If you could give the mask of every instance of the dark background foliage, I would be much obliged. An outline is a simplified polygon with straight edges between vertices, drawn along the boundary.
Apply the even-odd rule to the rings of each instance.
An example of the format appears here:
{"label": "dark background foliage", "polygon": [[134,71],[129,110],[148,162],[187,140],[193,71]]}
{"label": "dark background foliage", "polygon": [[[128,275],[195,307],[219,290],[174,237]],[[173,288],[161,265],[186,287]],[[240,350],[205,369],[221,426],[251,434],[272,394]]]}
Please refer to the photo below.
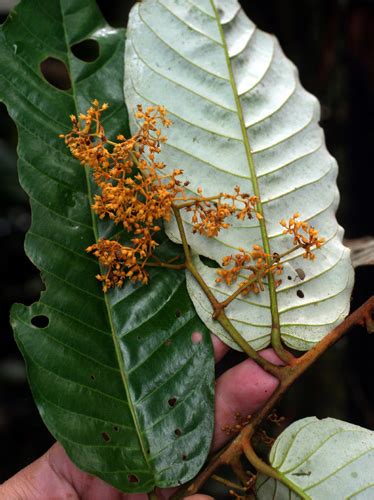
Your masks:
{"label": "dark background foliage", "polygon": [[[342,199],[338,214],[339,221],[345,228],[348,239],[373,234],[372,207],[373,185],[370,164],[374,139],[374,0],[241,0],[250,18],[261,28],[277,35],[285,52],[298,65],[303,85],[320,99],[322,106],[322,122],[330,151],[338,159],[340,170],[338,181]],[[13,302],[31,303],[36,301],[42,287],[38,273],[23,253],[23,239],[31,221],[28,201],[17,180],[16,161],[17,132],[4,106],[0,106],[0,229],[1,275],[0,306],[1,310],[0,351],[0,483],[44,452],[54,442],[38,415],[28,386],[22,358],[16,347],[8,320],[10,307]],[[374,352],[372,340],[359,329],[324,356],[287,396],[280,409],[287,422],[307,415],[330,416],[347,420],[374,429],[373,395],[370,382],[372,378],[371,364]],[[97,0],[107,21],[115,26],[125,26],[129,9],[134,2]],[[371,295],[374,275],[372,266],[357,269],[352,308],[356,308]],[[61,68],[46,65],[45,76],[50,82],[62,86],[66,83]],[[230,355],[218,368],[219,372],[241,359],[241,355]],[[95,57],[95,47],[78,47],[82,59]],[[1,21],[5,20],[7,14],[3,11]]]}

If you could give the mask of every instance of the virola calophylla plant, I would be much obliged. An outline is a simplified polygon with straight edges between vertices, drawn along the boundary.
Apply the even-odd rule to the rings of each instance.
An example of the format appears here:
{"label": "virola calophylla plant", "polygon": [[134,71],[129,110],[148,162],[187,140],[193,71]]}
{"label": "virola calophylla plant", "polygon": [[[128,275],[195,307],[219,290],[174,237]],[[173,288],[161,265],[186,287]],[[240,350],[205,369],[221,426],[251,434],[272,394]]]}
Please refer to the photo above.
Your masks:
{"label": "virola calophylla plant", "polygon": [[[188,488],[188,493],[196,492],[209,476],[232,487],[231,482],[213,473],[221,464],[230,464],[242,483],[236,489],[250,492],[255,483],[253,472],[259,472],[280,481],[305,498],[301,490],[259,458],[251,445],[251,439],[257,431],[283,393],[323,352],[358,320],[353,316],[330,334],[313,349],[299,358],[295,358],[277,342],[272,345],[287,365],[281,368],[260,357],[242,338],[225,315],[225,309],[238,295],[257,294],[264,290],[264,282],[270,276],[276,276],[275,286],[279,285],[283,269],[282,260],[296,250],[303,249],[303,257],[312,261],[316,258],[314,251],[324,243],[317,230],[305,221],[300,220],[300,214],[296,213],[288,221],[281,219],[284,237],[292,236],[291,247],[285,252],[268,254],[258,245],[254,245],[251,252],[241,249],[238,254],[226,256],[217,272],[216,283],[224,281],[228,285],[238,282],[236,290],[223,302],[218,302],[193,264],[180,211],[192,212],[192,232],[211,238],[230,226],[229,218],[233,216],[241,220],[254,217],[264,219],[258,210],[259,199],[235,188],[233,193],[220,193],[215,196],[204,197],[202,189],[198,188],[198,196],[188,196],[185,190],[189,181],[181,182],[178,178],[184,171],[174,170],[168,174],[164,172],[165,165],[156,158],[167,139],[160,129],[169,127],[171,123],[163,106],[150,106],[145,109],[139,105],[135,116],[139,123],[139,129],[130,139],[118,134],[115,142],[107,137],[100,116],[109,107],[106,103],[102,105],[95,99],[89,109],[78,117],[71,115],[72,131],[61,135],[74,157],[91,169],[100,193],[95,195],[92,210],[102,219],[107,218],[132,233],[131,246],[124,245],[116,239],[102,239],[85,249],[97,257],[104,271],[97,276],[105,293],[112,287],[122,287],[126,280],[147,285],[149,277],[147,267],[163,267],[177,270],[188,269],[202,287],[213,307],[213,318],[219,321],[243,350],[263,368],[280,379],[280,385],[268,402],[258,413],[242,421],[231,430],[239,433],[232,444],[218,455]],[[170,221],[172,214],[176,217],[185,255],[184,262],[161,262],[156,255],[157,235],[164,221]],[[245,473],[237,460],[242,450],[255,471]],[[367,322],[372,302],[362,309]],[[238,498],[247,498],[231,491]],[[184,494],[182,489],[175,498]],[[356,316],[362,318],[358,311]]]}
{"label": "virola calophylla plant", "polygon": [[[33,395],[46,425],[78,467],[127,493],[147,492],[152,499],[159,493],[153,488],[177,486],[176,498],[198,491],[209,477],[241,496],[261,500],[298,497],[325,500],[339,489],[340,498],[371,495],[373,434],[368,431],[337,420],[301,419],[280,434],[267,456],[257,444],[260,438],[271,444],[264,431],[277,401],[302,372],[355,323],[372,327],[373,302],[369,302],[343,322],[348,312],[353,275],[348,251],[342,244],[342,231],[334,218],[337,204],[336,163],[325,147],[316,100],[301,87],[294,66],[283,54],[274,38],[255,27],[235,0],[144,0],[133,7],[126,32],[108,26],[91,0],[50,0],[38,14],[38,23],[27,22],[38,43],[25,45],[24,24],[32,17],[30,2],[22,1],[1,31],[4,73],[0,93],[19,128],[20,180],[32,201],[32,226],[26,241],[26,252],[41,271],[46,286],[40,300],[30,306],[15,305],[10,316],[16,339],[25,358]],[[213,427],[214,366],[209,331],[245,353],[280,382],[270,400],[254,414],[233,415],[222,425],[233,441],[207,460]],[[42,75],[40,64],[47,55],[58,58],[67,65],[72,91],[57,90]],[[76,41],[94,38],[100,46],[98,60],[88,64],[74,55]],[[256,353],[270,343],[284,364],[278,367]],[[85,165],[82,169],[58,136],[62,132]],[[108,113],[97,101],[84,113],[92,98],[111,101]],[[326,241],[317,249],[319,237],[309,225],[319,231]],[[67,115],[76,115],[71,134]],[[288,349],[308,352],[294,358]],[[199,343],[190,335],[198,330],[201,334]],[[164,130],[169,116],[173,123],[166,134]],[[42,316],[43,328],[33,321]]]}

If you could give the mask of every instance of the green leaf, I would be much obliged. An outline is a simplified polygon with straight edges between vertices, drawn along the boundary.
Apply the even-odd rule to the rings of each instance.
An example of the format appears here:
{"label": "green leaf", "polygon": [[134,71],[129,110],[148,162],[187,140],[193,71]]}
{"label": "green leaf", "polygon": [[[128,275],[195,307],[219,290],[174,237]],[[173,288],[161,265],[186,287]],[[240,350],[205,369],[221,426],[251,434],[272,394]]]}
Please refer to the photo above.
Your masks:
{"label": "green leaf", "polygon": [[[21,184],[30,197],[32,209],[32,225],[26,239],[26,253],[41,271],[46,288],[38,302],[28,307],[18,304],[12,307],[11,318],[17,342],[25,358],[31,387],[39,410],[49,430],[62,443],[72,460],[82,469],[100,477],[123,491],[149,491],[156,486],[169,486],[192,478],[204,462],[210,445],[213,423],[213,358],[209,333],[197,317],[186,290],[184,272],[154,270],[150,286],[138,287],[128,285],[104,296],[95,277],[99,270],[96,259],[86,254],[85,248],[100,237],[113,235],[115,230],[106,222],[98,222],[90,210],[92,188],[89,174],[71,155],[57,134],[69,131],[69,113],[85,111],[94,97],[111,104],[104,123],[110,137],[128,128],[123,93],[124,30],[116,30],[106,24],[93,0],[52,0],[37,3],[24,1],[13,11],[0,31],[1,47],[0,95],[17,125],[19,134],[19,173]],[[72,86],[70,91],[59,91],[45,80],[39,66],[49,56],[58,59],[67,66]],[[72,55],[71,45],[89,38],[96,40],[100,48],[99,57],[94,62],[86,63]],[[159,254],[166,258],[180,254],[180,249],[162,237]],[[190,335],[196,330],[202,331],[202,342],[193,344]]]}
{"label": "green leaf", "polygon": [[[272,325],[280,323],[282,338],[290,347],[301,350],[309,349],[348,314],[353,275],[348,251],[342,244],[343,231],[334,218],[339,196],[336,184],[337,165],[326,149],[322,130],[319,126],[320,108],[317,100],[302,88],[295,67],[283,54],[275,37],[261,31],[248,19],[236,0],[191,0],[184,2],[176,0],[145,0],[133,8],[129,22],[126,55],[125,96],[130,112],[138,102],[166,105],[173,123],[161,158],[170,168],[183,168],[192,194],[202,185],[204,196],[214,196],[221,192],[232,192],[237,184],[242,191],[261,196],[264,219],[240,222],[234,218],[230,229],[221,231],[215,239],[191,234],[189,213],[184,215],[189,244],[196,255],[195,262],[202,276],[218,299],[224,300],[234,289],[215,283],[216,271],[200,262],[198,254],[220,262],[224,256],[237,253],[240,247],[251,250],[253,244],[260,244],[266,251],[282,253],[292,246],[291,237],[283,235],[279,220],[290,218],[296,211],[317,228],[326,241],[315,262],[305,261],[300,250],[286,257],[282,285],[276,289],[273,278],[269,279],[268,290],[256,296],[252,294],[236,299],[225,311],[239,332],[254,348],[259,349],[269,344]],[[188,290],[198,313],[209,328],[235,348],[232,341],[218,323],[213,321],[211,305],[192,276],[188,274]],[[175,220],[166,230],[171,240],[180,241]]]}
{"label": "green leaf", "polygon": [[294,485],[294,492],[290,491],[285,485],[271,478],[260,475],[256,484],[256,498],[263,500],[271,498],[275,500],[286,500],[298,498],[309,498],[315,500],[323,500],[333,498],[335,500],[352,499],[369,500],[373,498],[374,490],[374,432],[349,423],[330,418],[320,420],[315,417],[309,417],[296,422],[287,428],[276,440],[271,450],[270,457],[270,462],[272,466]]}

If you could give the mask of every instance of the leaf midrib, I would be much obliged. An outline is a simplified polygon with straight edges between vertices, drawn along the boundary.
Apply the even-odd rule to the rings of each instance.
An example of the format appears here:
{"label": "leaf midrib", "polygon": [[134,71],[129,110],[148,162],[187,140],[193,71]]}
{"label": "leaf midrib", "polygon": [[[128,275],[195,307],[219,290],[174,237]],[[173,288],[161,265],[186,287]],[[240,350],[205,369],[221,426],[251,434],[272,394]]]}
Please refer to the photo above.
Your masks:
{"label": "leaf midrib", "polygon": [[[215,18],[222,42],[224,50],[226,62],[229,73],[229,78],[236,106],[242,134],[244,147],[245,149],[254,194],[258,199],[256,207],[257,212],[263,217],[259,222],[263,247],[266,254],[271,254],[269,239],[266,226],[258,181],[256,171],[246,128],[243,112],[230,58],[227,44],[225,36],[218,11],[216,6],[214,0],[210,0],[211,5],[214,12]],[[279,328],[279,315],[275,285],[273,275],[270,273],[268,277],[271,315],[272,319],[272,334],[274,329]]]}
{"label": "leaf midrib", "polygon": [[[107,294],[104,294],[104,299],[113,342],[123,385],[126,393],[128,404],[142,452],[149,472],[153,471],[146,452],[146,445],[143,440],[139,421],[131,397],[129,385],[126,374],[125,367],[119,343],[117,339],[109,302]],[[70,46],[64,22],[65,18],[61,1],[59,2],[65,43],[67,51],[67,59],[69,72],[71,72],[71,55]],[[87,186],[87,194],[89,202],[92,198],[92,192],[90,178],[89,167],[84,167]],[[93,231],[96,243],[99,239],[97,223],[95,216],[92,210],[90,210]],[[78,115],[78,110],[74,78],[71,78],[71,87],[75,110]]]}

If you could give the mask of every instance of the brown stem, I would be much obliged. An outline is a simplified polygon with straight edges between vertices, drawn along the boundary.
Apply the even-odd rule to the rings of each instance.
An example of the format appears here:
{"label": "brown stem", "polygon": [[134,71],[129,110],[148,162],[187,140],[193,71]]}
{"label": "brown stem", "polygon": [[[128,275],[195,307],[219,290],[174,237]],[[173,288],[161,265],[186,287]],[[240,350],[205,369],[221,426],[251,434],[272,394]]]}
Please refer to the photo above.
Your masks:
{"label": "brown stem", "polygon": [[238,287],[236,291],[232,293],[232,294],[219,304],[220,309],[224,309],[225,308],[236,298],[253,283],[258,280],[259,275],[262,277],[266,274],[264,273],[258,273],[260,274],[258,275],[253,274]]}
{"label": "brown stem", "polygon": [[273,263],[282,259],[286,256],[294,252],[303,246],[300,244],[298,244],[292,247],[288,250],[281,254],[278,254],[276,259],[274,259]]}
{"label": "brown stem", "polygon": [[171,264],[163,262],[148,262],[144,265],[147,267],[159,267],[176,270],[181,270],[186,268],[186,263],[176,264]]}
{"label": "brown stem", "polygon": [[221,198],[222,194],[218,195],[209,197],[193,197],[184,199],[180,199],[176,198],[173,202],[177,202],[181,201],[182,202],[175,205],[175,206],[178,210],[189,207],[194,206],[197,202],[202,203],[217,200]]}
{"label": "brown stem", "polygon": [[[286,391],[323,353],[356,325],[366,327],[370,332],[373,328],[374,296],[373,296],[332,331],[312,349],[300,357],[291,365],[280,367],[283,376],[277,388],[269,399],[259,411],[253,415],[250,421],[234,439],[231,443],[230,443],[214,456],[203,471],[188,485],[181,488],[173,498],[177,499],[182,498],[184,493],[191,495],[199,491],[201,487],[217,468],[225,464],[229,464],[244,451],[249,461],[256,467],[264,471],[266,467],[266,474],[274,477],[277,472],[258,458],[249,444],[255,430],[263,421],[268,415]],[[284,482],[284,478],[280,476],[276,478]]]}
{"label": "brown stem", "polygon": [[248,484],[249,478],[245,470],[241,461],[240,456],[236,456],[231,460],[230,465],[232,470],[235,474],[238,479],[240,479],[241,482],[245,488],[246,488]]}
{"label": "brown stem", "polygon": [[211,479],[213,479],[215,481],[225,485],[230,488],[234,488],[241,491],[245,491],[245,487],[242,486],[238,484],[224,478],[215,474],[212,474]]}
{"label": "brown stem", "polygon": [[[239,456],[244,453],[251,464],[259,471],[282,482],[302,498],[308,498],[301,490],[284,476],[260,459],[252,448],[251,439],[256,429],[268,415],[286,391],[304,372],[313,363],[331,346],[355,325],[364,325],[370,331],[374,330],[372,314],[374,310],[374,296],[370,299],[330,333],[312,349],[299,358],[293,358],[281,342],[279,325],[273,325],[272,332],[272,345],[286,365],[281,367],[272,364],[265,360],[248,344],[234,327],[223,310],[242,290],[237,291],[224,302],[219,303],[205,282],[193,263],[191,254],[180,213],[181,205],[172,205],[173,210],[177,223],[186,259],[185,266],[195,278],[205,293],[213,308],[213,318],[218,321],[247,354],[265,370],[278,378],[279,385],[272,395],[259,411],[254,414],[250,421],[233,441],[217,454],[213,458],[205,469],[190,484],[180,488],[172,498],[177,499],[185,497],[184,492],[190,495],[197,492],[209,477],[211,477],[219,466],[229,464],[236,471],[239,478],[245,481]],[[276,261],[295,250],[296,246],[281,256],[277,256]],[[214,476],[226,484],[227,480]],[[248,282],[241,287],[244,289],[249,286]]]}

